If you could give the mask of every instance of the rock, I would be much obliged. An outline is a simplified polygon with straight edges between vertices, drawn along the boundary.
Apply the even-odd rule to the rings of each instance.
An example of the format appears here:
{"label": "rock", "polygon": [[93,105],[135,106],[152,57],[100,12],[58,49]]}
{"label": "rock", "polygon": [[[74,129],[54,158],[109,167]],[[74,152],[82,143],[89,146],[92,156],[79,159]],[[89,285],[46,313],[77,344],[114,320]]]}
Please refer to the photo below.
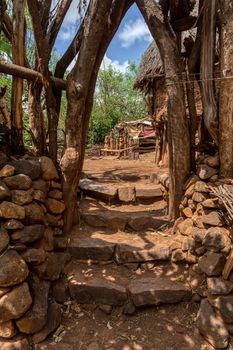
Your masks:
{"label": "rock", "polygon": [[33,180],[34,180],[38,179],[41,175],[41,168],[40,163],[36,160],[22,160],[24,159],[20,160],[10,162],[10,163],[15,169],[15,173],[18,174],[23,174],[28,176]]}
{"label": "rock", "polygon": [[193,184],[187,188],[185,192],[184,196],[188,198],[188,199],[191,198],[194,192],[194,184]]}
{"label": "rock", "polygon": [[137,185],[135,189],[136,191],[136,198],[139,199],[146,200],[158,198],[161,198],[162,196],[161,186],[159,185],[147,185],[147,184],[143,187],[142,185],[138,186]]}
{"label": "rock", "polygon": [[223,221],[221,216],[219,212],[217,211],[206,211],[204,215],[202,216],[202,220],[204,224],[207,224],[211,226],[223,226]]}
{"label": "rock", "polygon": [[33,299],[33,304],[31,308],[21,318],[16,321],[16,324],[21,333],[32,334],[40,331],[45,325],[47,320],[48,302],[48,298],[50,283],[46,281],[41,281],[38,279],[34,279],[32,283]]}
{"label": "rock", "polygon": [[208,289],[211,295],[226,295],[230,293],[233,289],[233,283],[227,280],[225,280],[221,278],[211,277],[212,278],[207,278],[207,283]]}
{"label": "rock", "polygon": [[51,253],[47,253],[47,257],[46,261],[42,264],[34,266],[33,265],[33,270],[37,273],[40,278],[43,279],[53,281],[58,280],[63,269],[66,262],[67,263],[70,259],[70,255],[66,253],[61,253],[49,252]]}
{"label": "rock", "polygon": [[187,236],[191,234],[193,227],[193,223],[192,219],[188,218],[186,219],[178,225],[178,229],[181,234],[183,235],[187,235]]}
{"label": "rock", "polygon": [[213,303],[214,303],[214,305],[220,312],[222,316],[224,321],[227,323],[232,323],[233,321],[233,295],[228,295],[226,296],[220,296],[215,299]]}
{"label": "rock", "polygon": [[125,304],[123,309],[123,313],[127,315],[132,315],[136,312],[136,308],[132,301],[133,300],[128,299]]}
{"label": "rock", "polygon": [[50,180],[50,188],[55,189],[62,189],[62,188],[61,184],[57,182],[52,180],[51,182]]}
{"label": "rock", "polygon": [[8,230],[13,230],[22,229],[24,226],[20,221],[13,219],[10,220],[4,223],[3,227]]}
{"label": "rock", "polygon": [[10,191],[4,182],[0,181],[0,202],[5,201],[7,201],[11,199],[11,193]]}
{"label": "rock", "polygon": [[200,192],[194,192],[192,198],[192,199],[194,202],[198,202],[199,203],[204,201],[207,197],[207,195]]}
{"label": "rock", "polygon": [[51,198],[47,198],[45,201],[46,208],[47,208],[50,213],[60,215],[58,214],[62,214],[65,209],[65,207],[64,203],[55,199]]}
{"label": "rock", "polygon": [[190,268],[189,270],[189,274],[187,280],[193,292],[200,294],[198,295],[203,295],[204,290],[205,292],[205,287],[206,277],[204,274],[193,270],[193,268]]}
{"label": "rock", "polygon": [[47,181],[57,179],[59,178],[57,171],[53,162],[50,158],[43,156],[44,157],[40,157],[39,159],[41,166],[42,174],[42,178]]}
{"label": "rock", "polygon": [[189,264],[195,264],[199,261],[198,260],[197,256],[192,253],[189,251],[185,253],[185,261]]}
{"label": "rock", "polygon": [[5,178],[4,179],[5,184],[11,189],[26,190],[30,189],[30,188],[32,185],[32,181],[29,176],[22,174],[18,174],[20,175],[17,175]]}
{"label": "rock", "polygon": [[190,176],[188,180],[186,182],[184,186],[184,190],[186,190],[191,186],[195,184],[199,179],[199,178],[198,176],[194,174],[195,175]]}
{"label": "rock", "polygon": [[[16,328],[13,322],[11,320],[3,323],[0,323],[0,337],[5,338],[11,338],[15,336],[17,332]],[[1,346],[1,341],[0,344]]]}
{"label": "rock", "polygon": [[54,250],[54,245],[53,230],[49,227],[48,226],[45,230],[42,238],[34,243],[34,248],[38,249],[42,249],[49,252]]}
{"label": "rock", "polygon": [[28,286],[29,285],[25,282],[15,287],[9,292],[0,298],[0,322],[6,322],[13,319],[17,319],[19,318],[28,310],[32,303],[32,299]]}
{"label": "rock", "polygon": [[0,227],[0,254],[6,249],[8,245],[10,240],[9,237],[8,233],[7,232],[4,228]]}
{"label": "rock", "polygon": [[192,208],[192,211],[195,211],[196,207],[196,203],[191,199],[188,199],[188,206],[191,210]]}
{"label": "rock", "polygon": [[0,178],[8,177],[14,175],[15,169],[14,167],[8,164],[4,166],[0,171]]}
{"label": "rock", "polygon": [[79,188],[91,196],[100,198],[104,200],[108,200],[115,199],[117,196],[118,191],[117,187],[112,184],[109,184],[99,183],[95,181],[88,179],[81,179],[79,183]]}
{"label": "rock", "polygon": [[1,297],[9,291],[10,291],[10,287],[0,287],[0,297]]}
{"label": "rock", "polygon": [[204,200],[202,203],[203,207],[209,209],[219,209],[220,207],[219,203],[218,198],[214,198],[212,199],[211,198]]}
{"label": "rock", "polygon": [[49,213],[46,213],[45,216],[45,223],[50,226],[55,227],[60,226],[59,224],[62,218],[61,214],[56,216]]}
{"label": "rock", "polygon": [[29,264],[33,264],[35,265],[43,263],[46,259],[46,254],[44,250],[42,249],[29,248],[21,254],[21,256],[24,260],[25,262]]}
{"label": "rock", "polygon": [[169,247],[166,245],[159,244],[151,247],[150,248],[141,246],[142,247],[134,247],[132,243],[132,245],[124,244],[118,244],[120,245],[116,245],[115,253],[115,257],[114,258],[118,264],[130,263],[135,262],[141,262],[159,260],[169,260],[171,255],[171,251]]}
{"label": "rock", "polygon": [[1,341],[0,339],[0,349],[3,350],[30,350],[30,346],[27,339],[25,338],[21,339],[20,339],[5,341]]}
{"label": "rock", "polygon": [[184,208],[182,212],[185,217],[190,218],[192,217],[193,213],[192,209],[189,207],[185,207],[187,208]]}
{"label": "rock", "polygon": [[0,151],[0,165],[5,164],[8,160],[8,158],[6,154],[2,151]]}
{"label": "rock", "polygon": [[87,350],[100,350],[100,348],[98,344],[99,343],[93,342],[92,343],[88,345]]}
{"label": "rock", "polygon": [[211,166],[209,166],[205,164],[202,164],[197,167],[197,173],[201,180],[206,180],[210,178],[214,175],[218,173],[218,170],[210,167]]}
{"label": "rock", "polygon": [[12,250],[9,250],[0,256],[0,286],[3,287],[8,287],[13,286],[22,282],[26,279],[29,273],[29,271],[26,263],[25,262],[16,251]]}
{"label": "rock", "polygon": [[92,277],[93,278],[85,280],[73,277],[69,282],[69,290],[71,297],[79,303],[83,304],[90,304],[94,303],[110,305],[116,306],[123,305],[127,298],[127,293],[126,289],[122,286],[105,279]]}
{"label": "rock", "polygon": [[191,299],[192,295],[191,289],[187,286],[181,282],[173,281],[169,278],[164,277],[152,278],[145,278],[139,278],[131,281],[129,285],[129,290],[130,296],[133,302],[136,307],[140,307],[150,305],[158,305],[164,303],[175,303]]}
{"label": "rock", "polygon": [[196,321],[196,325],[199,331],[206,340],[214,347],[222,349],[227,347],[228,343],[229,335],[226,327],[223,321],[220,317],[215,314],[214,309],[206,299],[201,301],[200,308],[198,312]]}
{"label": "rock", "polygon": [[210,252],[206,252],[203,256],[200,257],[198,264],[198,268],[208,276],[218,276],[221,274],[225,264],[226,260],[225,256],[222,254],[217,253],[208,251]]}
{"label": "rock", "polygon": [[53,198],[59,200],[60,200],[64,197],[63,196],[62,192],[56,189],[54,189],[50,191],[49,190],[48,197]]}
{"label": "rock", "polygon": [[35,225],[27,226],[26,226],[21,230],[16,231],[11,235],[11,239],[15,242],[19,242],[23,244],[27,244],[32,243],[40,239],[43,235],[45,230],[45,226],[44,225],[36,224]]}
{"label": "rock", "polygon": [[24,205],[32,202],[32,190],[25,191],[21,190],[12,190],[12,202],[18,205]]}
{"label": "rock", "polygon": [[42,208],[38,203],[34,202],[30,204],[29,204],[25,206],[24,205],[26,217],[28,221],[28,223],[33,224],[39,223],[43,223],[44,221],[44,212]]}
{"label": "rock", "polygon": [[0,204],[0,217],[6,219],[14,219],[23,220],[25,217],[25,209],[22,207],[10,202],[5,201]]}
{"label": "rock", "polygon": [[63,303],[69,299],[68,284],[66,280],[67,279],[61,279],[59,280],[54,282],[52,290],[52,295],[56,302],[61,303]]}
{"label": "rock", "polygon": [[122,187],[119,187],[118,190],[118,197],[121,202],[126,202],[124,203],[133,202],[135,201],[135,188],[131,186],[126,186]]}
{"label": "rock", "polygon": [[204,222],[203,224],[202,216],[199,215],[195,212],[192,218],[193,222],[193,223],[196,227],[200,229],[204,229],[205,227]]}
{"label": "rock", "polygon": [[46,193],[49,187],[49,184],[43,180],[41,179],[37,179],[39,180],[33,181],[33,186],[34,190],[38,190],[43,192]]}
{"label": "rock", "polygon": [[46,197],[46,193],[40,190],[34,190],[33,195],[33,200],[40,202],[44,203],[42,202],[44,202]]}
{"label": "rock", "polygon": [[208,156],[205,160],[206,164],[212,168],[219,169],[219,158],[218,154],[214,156]]}
{"label": "rock", "polygon": [[200,247],[195,249],[195,253],[199,256],[203,255],[206,251],[207,250],[203,247]]}
{"label": "rock", "polygon": [[185,253],[181,250],[183,249],[177,249],[172,252],[171,261],[175,263],[177,263],[184,262],[185,260]]}
{"label": "rock", "polygon": [[39,343],[46,339],[49,334],[56,330],[58,327],[61,321],[61,311],[60,306],[55,302],[51,302],[48,307],[47,320],[45,325],[40,332],[37,333],[33,335],[33,342],[35,343]]}
{"label": "rock", "polygon": [[185,239],[183,241],[182,246],[182,250],[185,251],[189,251],[187,250],[194,251],[196,247],[196,245],[195,240],[193,238],[189,237],[185,237]]}
{"label": "rock", "polygon": [[109,315],[112,313],[113,307],[112,305],[107,305],[101,304],[100,306],[99,304],[99,309],[106,314]]}
{"label": "rock", "polygon": [[221,250],[225,247],[228,246],[230,247],[231,243],[231,239],[229,237],[229,232],[227,229],[218,227],[210,227],[207,231],[202,242],[203,246],[208,250],[215,252],[217,252]]}
{"label": "rock", "polygon": [[207,183],[202,181],[197,181],[194,186],[194,190],[197,192],[208,193],[210,192],[209,187]]}
{"label": "rock", "polygon": [[67,249],[68,243],[68,239],[64,237],[55,237],[53,240],[54,246],[54,250],[57,251],[65,251]]}

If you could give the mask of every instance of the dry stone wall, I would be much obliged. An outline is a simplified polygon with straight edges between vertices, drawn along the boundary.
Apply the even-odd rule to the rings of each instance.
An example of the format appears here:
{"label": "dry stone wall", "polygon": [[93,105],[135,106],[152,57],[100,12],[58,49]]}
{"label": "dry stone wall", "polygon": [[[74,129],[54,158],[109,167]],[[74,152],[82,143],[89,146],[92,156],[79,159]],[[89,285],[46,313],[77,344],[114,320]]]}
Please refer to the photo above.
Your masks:
{"label": "dry stone wall", "polygon": [[[32,335],[32,339],[36,343],[41,341],[59,325],[61,317],[60,307],[53,298],[52,291],[60,277],[63,266],[69,260],[69,256],[64,252],[66,248],[66,241],[62,236],[63,223],[62,214],[65,208],[58,173],[51,159],[44,157],[37,159],[29,159],[5,161],[0,167],[0,292],[0,348],[4,344],[3,339],[14,337],[20,333],[26,335]],[[27,341],[22,337],[17,341],[24,344],[24,349],[29,349]]]}
{"label": "dry stone wall", "polygon": [[223,201],[216,196],[214,189],[223,188],[228,192],[233,193],[233,180],[229,179],[219,179],[217,172],[218,163],[215,157],[209,157],[212,167],[208,164],[200,164],[197,171],[197,174],[190,177],[185,186],[185,194],[180,206],[181,216],[176,222],[173,230],[180,233],[183,237],[182,248],[173,251],[172,256],[172,262],[186,262],[190,264],[189,273],[189,281],[192,287],[194,294],[194,300],[200,301],[200,308],[196,320],[197,327],[202,335],[216,348],[225,348],[228,346],[229,334],[233,332],[233,270],[231,273],[233,252],[233,238],[232,223]]}

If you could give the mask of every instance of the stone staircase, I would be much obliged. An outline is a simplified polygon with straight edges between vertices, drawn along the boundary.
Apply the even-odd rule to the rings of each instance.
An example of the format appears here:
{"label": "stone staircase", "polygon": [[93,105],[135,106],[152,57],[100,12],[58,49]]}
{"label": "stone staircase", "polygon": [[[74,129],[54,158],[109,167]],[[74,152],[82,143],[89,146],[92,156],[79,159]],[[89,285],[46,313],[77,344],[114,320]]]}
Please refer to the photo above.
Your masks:
{"label": "stone staircase", "polygon": [[80,209],[81,222],[79,226],[74,227],[69,239],[68,250],[72,257],[64,272],[68,277],[68,287],[70,296],[80,304],[94,304],[109,310],[114,306],[121,306],[125,314],[131,314],[138,308],[146,306],[175,303],[192,299],[192,291],[185,277],[188,273],[187,266],[171,263],[172,252],[182,247],[183,238],[179,234],[170,236],[166,229],[169,225],[166,210],[166,204],[163,199],[161,189],[156,178],[142,178],[131,175],[114,178],[108,174],[104,176],[102,174],[98,176],[90,175],[81,180],[80,189]]}

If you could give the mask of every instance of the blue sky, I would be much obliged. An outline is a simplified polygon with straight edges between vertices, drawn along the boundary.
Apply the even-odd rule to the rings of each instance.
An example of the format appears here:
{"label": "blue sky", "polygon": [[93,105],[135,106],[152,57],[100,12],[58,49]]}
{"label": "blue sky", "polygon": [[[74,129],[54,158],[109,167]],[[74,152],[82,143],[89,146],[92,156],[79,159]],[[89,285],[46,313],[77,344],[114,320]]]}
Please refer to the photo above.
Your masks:
{"label": "blue sky", "polygon": [[[110,63],[116,68],[122,71],[124,71],[127,65],[128,59],[138,64],[140,63],[140,59],[152,40],[150,33],[136,5],[133,5],[127,13],[122,22],[114,38],[107,51],[103,64],[106,68]],[[73,37],[79,24],[79,18],[77,8],[77,0],[74,0],[69,10],[65,19],[55,46],[59,54],[63,53],[69,44]]]}

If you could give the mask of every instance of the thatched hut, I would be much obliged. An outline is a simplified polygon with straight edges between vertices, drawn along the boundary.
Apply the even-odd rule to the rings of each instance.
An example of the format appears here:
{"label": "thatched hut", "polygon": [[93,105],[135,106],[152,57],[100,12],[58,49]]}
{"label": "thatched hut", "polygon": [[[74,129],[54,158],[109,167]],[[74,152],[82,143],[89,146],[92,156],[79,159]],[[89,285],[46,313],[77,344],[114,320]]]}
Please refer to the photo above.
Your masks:
{"label": "thatched hut", "polygon": [[168,166],[168,154],[167,131],[167,95],[165,85],[165,77],[162,63],[159,51],[155,42],[152,42],[142,58],[138,74],[134,86],[136,89],[140,89],[144,94],[148,109],[149,116],[153,119],[153,123],[155,130],[156,137],[155,156],[155,163],[158,165]]}

